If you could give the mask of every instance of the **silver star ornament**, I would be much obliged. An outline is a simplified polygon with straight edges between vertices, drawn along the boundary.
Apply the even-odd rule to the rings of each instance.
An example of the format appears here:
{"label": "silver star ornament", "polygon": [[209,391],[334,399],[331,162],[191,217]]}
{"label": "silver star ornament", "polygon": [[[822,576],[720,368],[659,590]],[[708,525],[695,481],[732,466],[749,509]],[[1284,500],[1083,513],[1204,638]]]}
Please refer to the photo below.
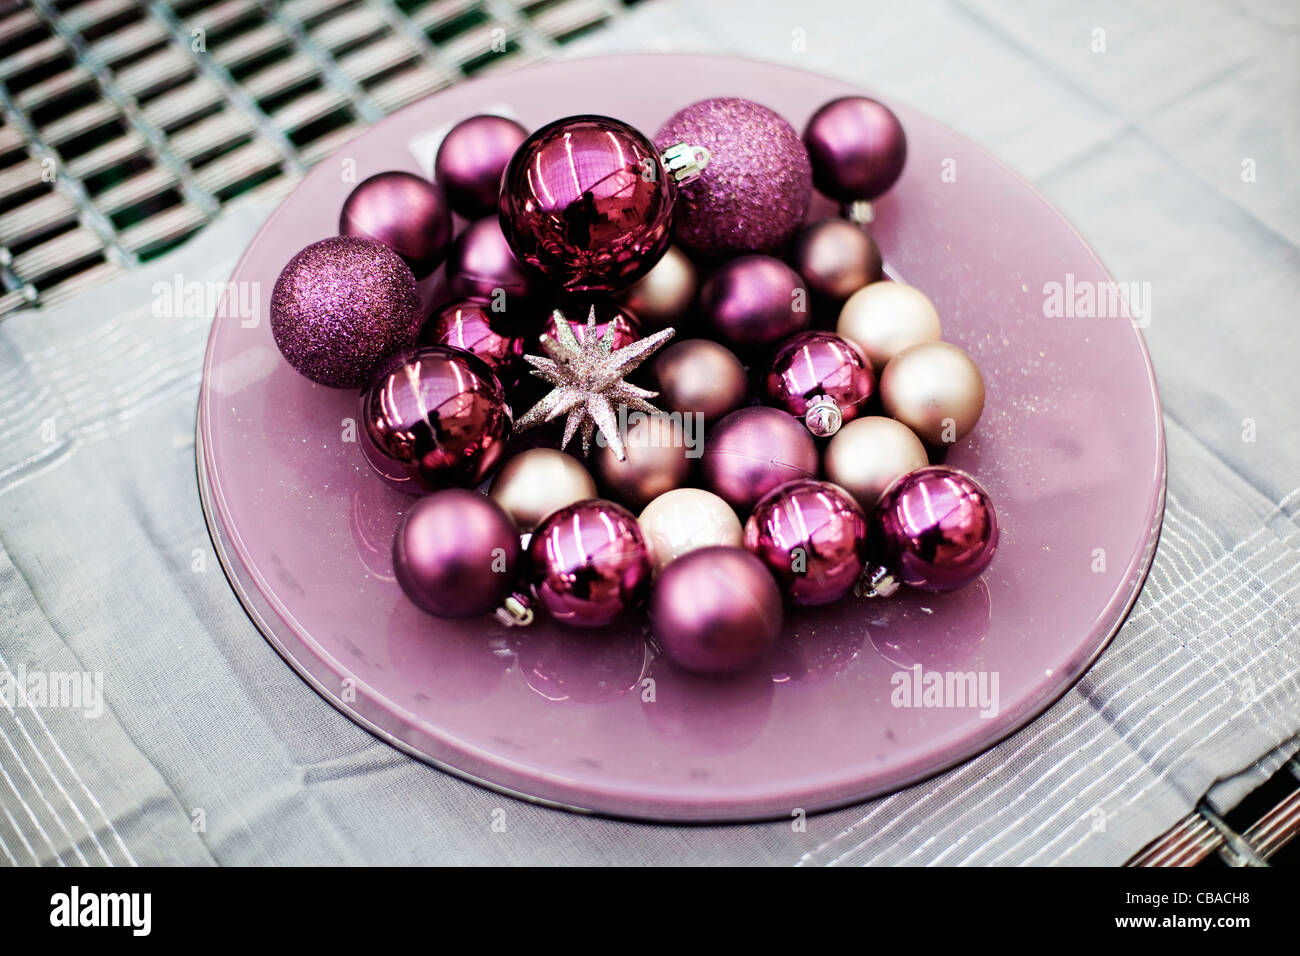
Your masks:
{"label": "silver star ornament", "polygon": [[555,387],[514,424],[520,431],[567,414],[562,444],[565,448],[577,432],[581,431],[584,453],[588,453],[597,427],[620,461],[627,459],[616,410],[619,406],[657,415],[660,411],[648,401],[659,394],[630,384],[623,379],[675,335],[675,329],[668,328],[617,350],[613,349],[614,323],[610,323],[604,335],[596,336],[596,310],[592,306],[582,342],[559,310],[554,311],[556,336],[542,336],[541,345],[546,357],[525,354],[524,359],[533,366],[532,373]]}

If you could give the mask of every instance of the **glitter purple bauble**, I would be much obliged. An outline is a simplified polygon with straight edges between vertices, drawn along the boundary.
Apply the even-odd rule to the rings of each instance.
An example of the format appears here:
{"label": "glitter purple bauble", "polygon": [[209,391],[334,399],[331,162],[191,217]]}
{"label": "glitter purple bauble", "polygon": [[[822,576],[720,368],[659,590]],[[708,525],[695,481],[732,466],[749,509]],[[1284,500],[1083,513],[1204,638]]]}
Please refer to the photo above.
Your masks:
{"label": "glitter purple bauble", "polygon": [[938,465],[921,468],[895,479],[882,494],[874,515],[874,538],[883,564],[897,574],[902,583],[927,591],[946,591],[962,586],[981,574],[993,559],[999,540],[998,521],[990,496],[970,475],[950,467]]}
{"label": "glitter purple bauble", "polygon": [[401,171],[389,171],[372,176],[357,185],[345,201],[340,214],[339,231],[341,235],[373,239],[382,242],[400,255],[418,280],[428,276],[443,259],[453,238],[451,211],[440,187],[419,176]]}
{"label": "glitter purple bauble", "polygon": [[734,673],[749,666],[775,643],[781,628],[783,612],[781,593],[767,568],[751,554],[736,547],[714,546],[698,549],[671,561],[657,577],[650,599],[650,618],[653,631],[666,656],[678,666],[699,673],[718,675]]}
{"label": "glitter purple bauble", "polygon": [[661,151],[681,142],[709,149],[710,160],[700,179],[679,188],[674,213],[674,237],[679,244],[697,255],[719,258],[746,252],[777,252],[788,242],[805,218],[813,186],[809,156],[797,132],[776,112],[743,98],[716,98],[698,102],[676,113],[659,130],[654,140]]}
{"label": "glitter purple bauble", "polygon": [[407,513],[397,528],[393,543],[393,566],[398,583],[413,603],[429,613],[446,618],[468,618],[485,614],[495,609],[514,587],[521,559],[520,537],[513,520],[491,498],[471,490],[455,488],[441,490],[419,500]]}
{"label": "glitter purple bauble", "polygon": [[272,294],[270,323],[275,342],[290,365],[313,382],[335,388],[360,388],[368,382],[378,365],[388,356],[414,343],[421,324],[421,306],[413,273],[401,257],[382,242],[340,235],[315,242],[297,253],[281,271]]}

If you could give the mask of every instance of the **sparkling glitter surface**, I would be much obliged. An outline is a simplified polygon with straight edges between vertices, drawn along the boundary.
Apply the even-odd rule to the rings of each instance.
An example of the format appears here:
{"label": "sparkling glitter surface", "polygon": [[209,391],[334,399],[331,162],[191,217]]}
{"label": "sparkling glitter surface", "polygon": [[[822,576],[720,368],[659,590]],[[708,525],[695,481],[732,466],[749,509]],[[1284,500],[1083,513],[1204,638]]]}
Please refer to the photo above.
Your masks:
{"label": "sparkling glitter surface", "polygon": [[278,277],[271,299],[271,329],[276,342],[290,366],[318,384],[340,388],[362,388],[383,358],[414,343],[420,327],[420,303],[413,274],[403,260],[386,246],[373,240],[341,236],[328,238],[309,245],[292,258]]}
{"label": "sparkling glitter surface", "polygon": [[805,217],[811,194],[811,168],[807,152],[797,132],[777,112],[742,98],[714,98],[690,105],[670,118],[654,138],[660,151],[678,143],[705,146],[710,152],[710,162],[700,179],[681,188],[674,213],[674,234],[678,242],[692,252],[718,258],[746,252],[775,252],[787,243]]}

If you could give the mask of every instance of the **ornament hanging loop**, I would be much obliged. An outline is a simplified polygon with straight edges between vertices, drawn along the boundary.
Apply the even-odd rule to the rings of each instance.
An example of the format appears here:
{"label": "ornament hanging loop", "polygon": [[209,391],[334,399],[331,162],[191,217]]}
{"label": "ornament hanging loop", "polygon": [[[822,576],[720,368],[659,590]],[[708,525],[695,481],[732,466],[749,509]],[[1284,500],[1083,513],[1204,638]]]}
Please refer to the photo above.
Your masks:
{"label": "ornament hanging loop", "polygon": [[679,186],[687,185],[700,177],[709,164],[711,155],[708,149],[702,146],[678,143],[665,150],[661,155],[661,161],[669,174]]}

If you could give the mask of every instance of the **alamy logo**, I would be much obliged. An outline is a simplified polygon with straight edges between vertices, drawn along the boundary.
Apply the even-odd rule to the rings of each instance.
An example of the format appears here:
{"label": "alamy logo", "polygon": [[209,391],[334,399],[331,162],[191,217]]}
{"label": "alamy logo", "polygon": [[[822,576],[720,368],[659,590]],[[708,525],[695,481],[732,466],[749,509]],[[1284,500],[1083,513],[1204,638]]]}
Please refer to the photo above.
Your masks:
{"label": "alamy logo", "polygon": [[978,709],[980,717],[987,719],[997,715],[999,707],[999,673],[984,671],[926,671],[919,663],[908,670],[898,671],[891,675],[891,706],[898,708],[958,709]]}
{"label": "alamy logo", "polygon": [[1050,281],[1043,285],[1043,316],[1050,318],[1117,318],[1128,316],[1136,328],[1149,327],[1152,316],[1152,290],[1150,282],[1099,282],[1077,279],[1073,273],[1066,273],[1064,282]]}
{"label": "alamy logo", "polygon": [[0,672],[0,703],[7,709],[79,709],[88,718],[97,718],[103,714],[103,672],[71,672],[28,669],[26,665],[20,663],[13,672]]}
{"label": "alamy logo", "polygon": [[68,893],[56,893],[51,898],[50,925],[56,927],[130,927],[134,936],[148,936],[151,931],[151,893],[81,893],[78,886],[73,885]]}

